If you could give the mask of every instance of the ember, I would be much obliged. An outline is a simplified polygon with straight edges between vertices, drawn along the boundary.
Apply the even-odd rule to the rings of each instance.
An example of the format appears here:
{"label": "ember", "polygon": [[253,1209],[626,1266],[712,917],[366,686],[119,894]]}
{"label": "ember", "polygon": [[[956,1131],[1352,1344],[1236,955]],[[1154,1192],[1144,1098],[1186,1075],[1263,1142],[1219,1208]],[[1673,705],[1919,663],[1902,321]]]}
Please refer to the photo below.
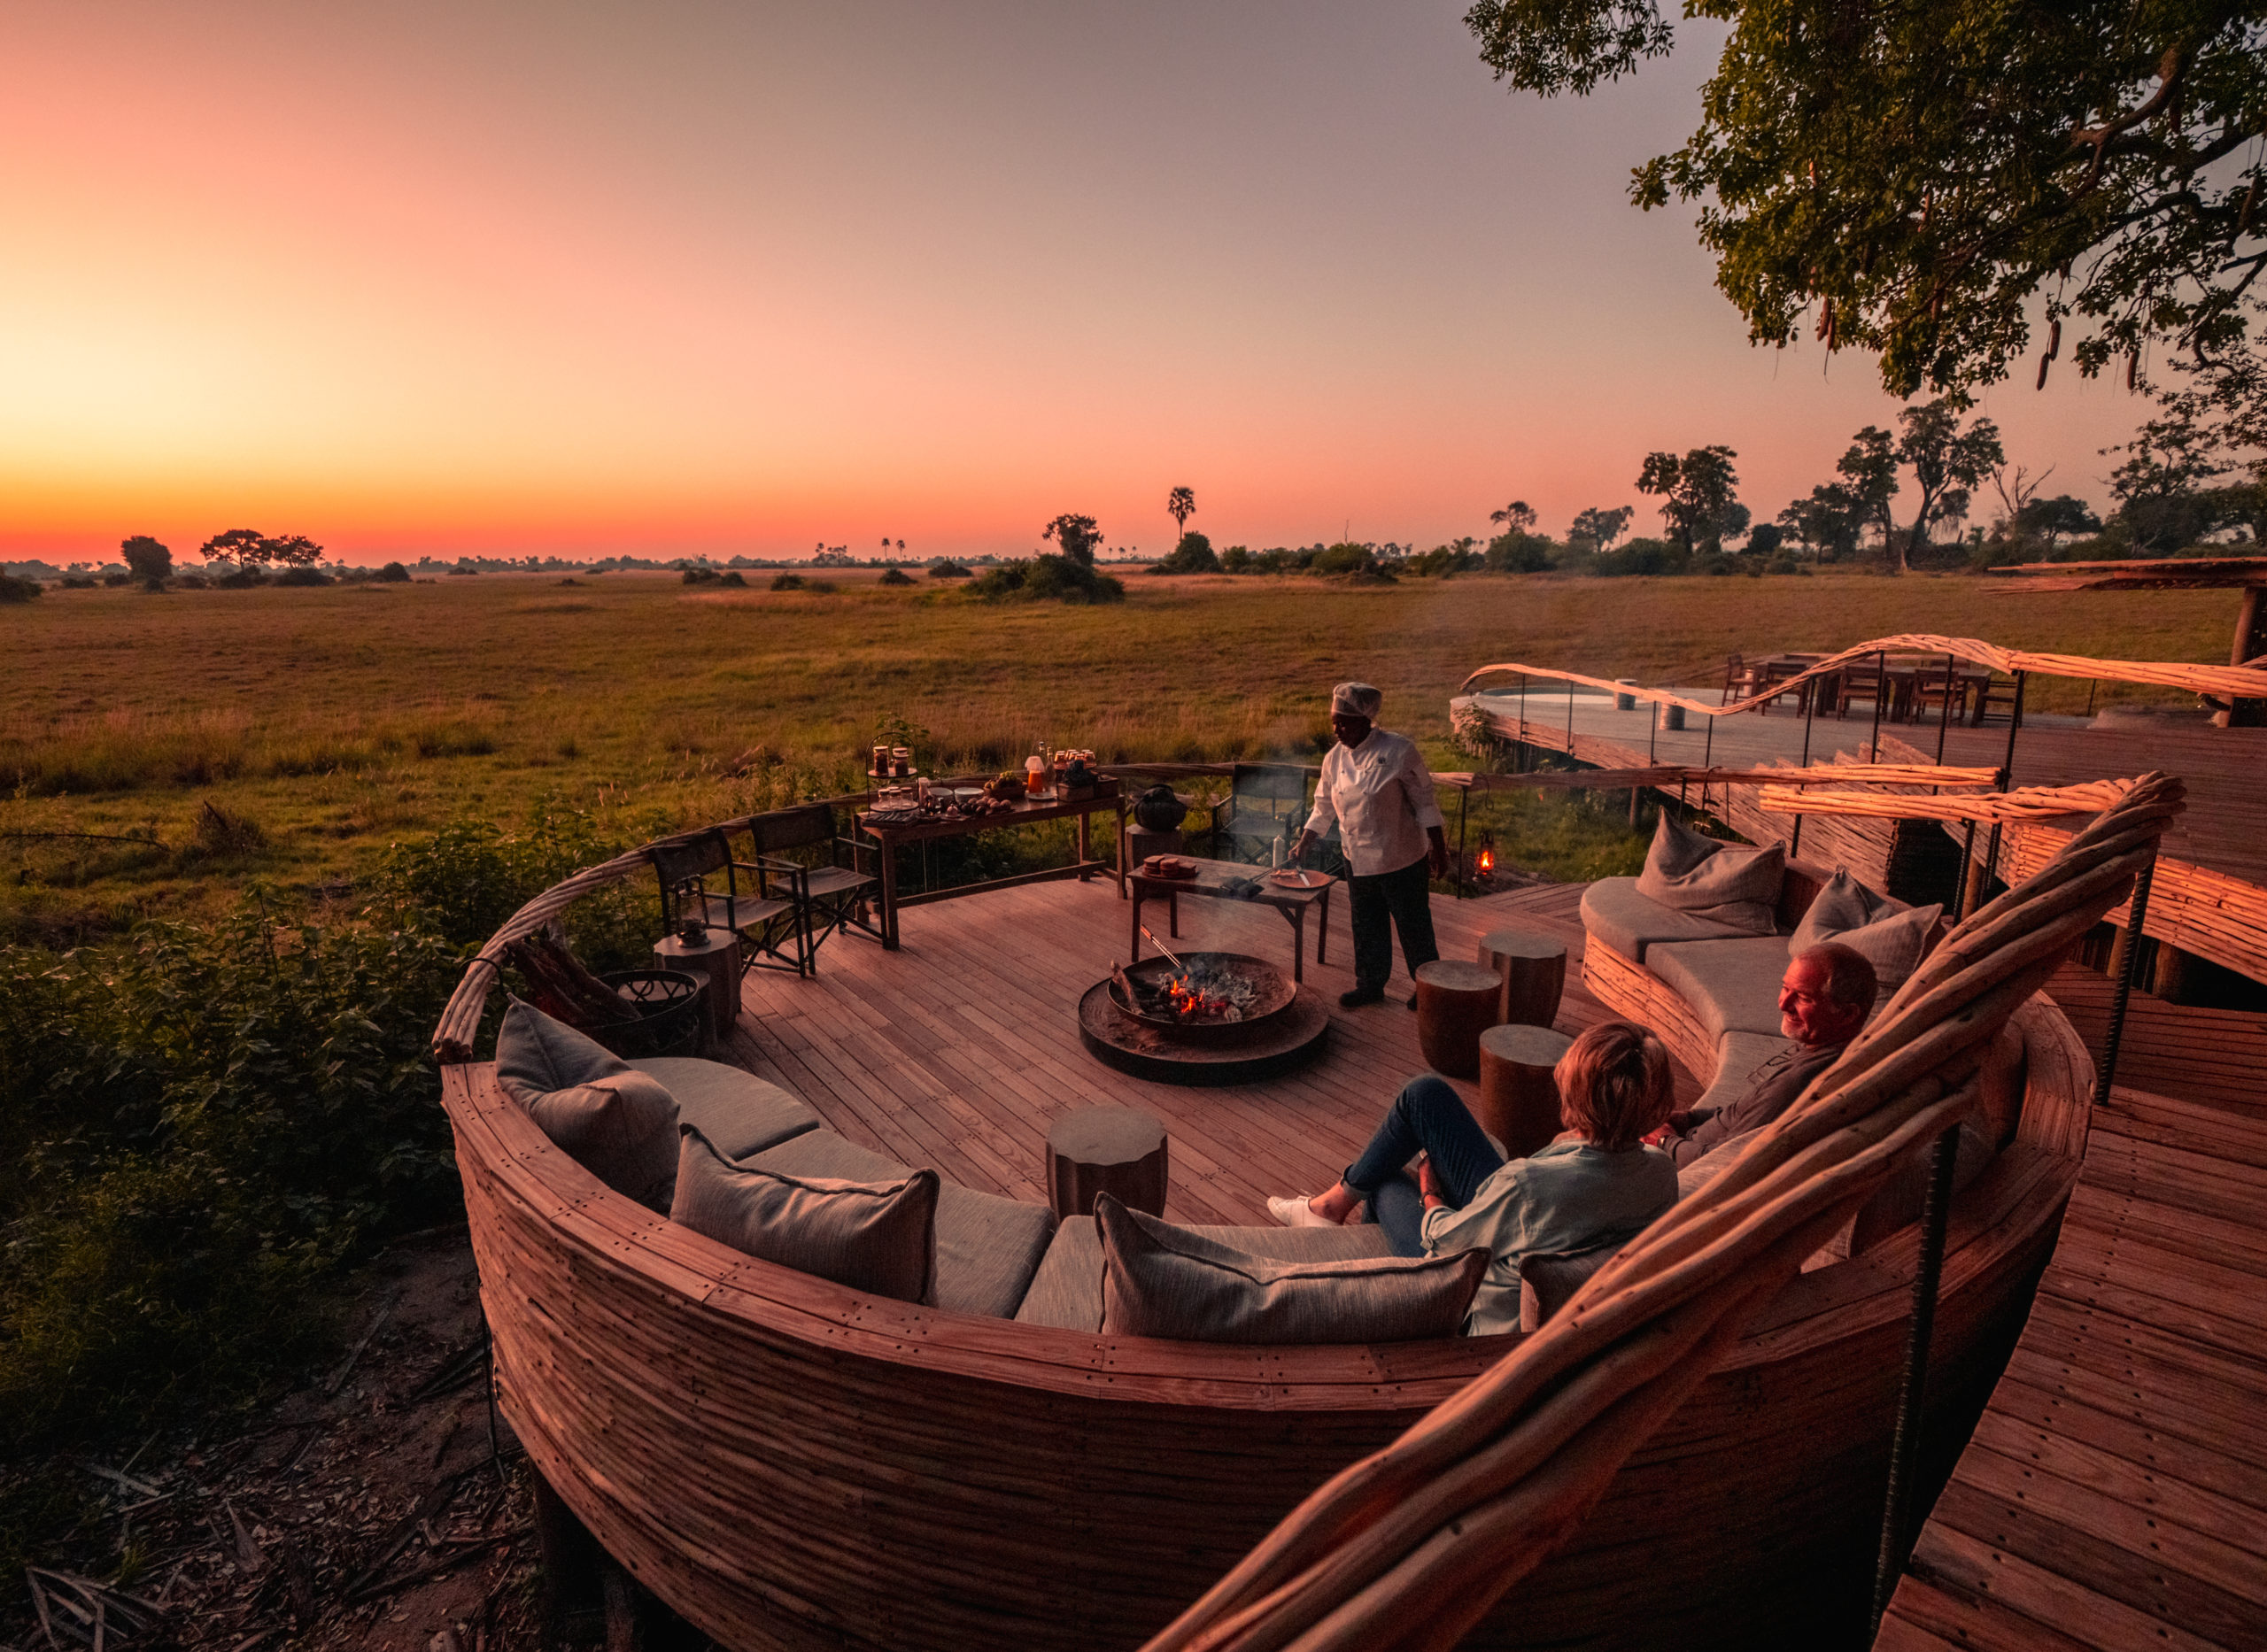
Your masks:
{"label": "ember", "polygon": [[1235,954],[1195,953],[1178,961],[1186,967],[1175,969],[1162,959],[1113,971],[1113,987],[1123,1007],[1153,1023],[1189,1028],[1225,1026],[1261,1020],[1282,1008],[1291,997],[1291,987],[1272,966]]}

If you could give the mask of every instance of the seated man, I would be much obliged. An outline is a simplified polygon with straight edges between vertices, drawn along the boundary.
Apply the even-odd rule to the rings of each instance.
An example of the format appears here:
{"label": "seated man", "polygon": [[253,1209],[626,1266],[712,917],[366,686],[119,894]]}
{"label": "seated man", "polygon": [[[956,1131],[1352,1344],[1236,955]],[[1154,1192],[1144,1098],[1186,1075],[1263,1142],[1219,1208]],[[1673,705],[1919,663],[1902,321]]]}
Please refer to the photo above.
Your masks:
{"label": "seated man", "polygon": [[1863,1025],[1876,995],[1876,978],[1870,961],[1848,946],[1829,941],[1809,948],[1789,962],[1778,998],[1783,1035],[1797,1042],[1750,1073],[1739,1098],[1721,1108],[1696,1108],[1675,1113],[1654,1139],[1681,1169],[1725,1142],[1775,1121],[1841,1053]]}

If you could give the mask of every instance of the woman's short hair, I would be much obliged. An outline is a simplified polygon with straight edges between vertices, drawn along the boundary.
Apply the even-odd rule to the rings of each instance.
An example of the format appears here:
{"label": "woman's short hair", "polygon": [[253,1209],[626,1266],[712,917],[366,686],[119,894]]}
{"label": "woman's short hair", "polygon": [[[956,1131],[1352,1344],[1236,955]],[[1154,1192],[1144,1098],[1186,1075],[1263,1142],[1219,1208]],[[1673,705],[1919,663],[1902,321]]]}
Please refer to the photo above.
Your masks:
{"label": "woman's short hair", "polygon": [[1557,1063],[1554,1074],[1559,1093],[1562,1125],[1580,1131],[1610,1150],[1625,1150],[1666,1121],[1675,1106],[1669,1056],[1660,1039],[1644,1028],[1626,1021],[1608,1020],[1584,1030]]}

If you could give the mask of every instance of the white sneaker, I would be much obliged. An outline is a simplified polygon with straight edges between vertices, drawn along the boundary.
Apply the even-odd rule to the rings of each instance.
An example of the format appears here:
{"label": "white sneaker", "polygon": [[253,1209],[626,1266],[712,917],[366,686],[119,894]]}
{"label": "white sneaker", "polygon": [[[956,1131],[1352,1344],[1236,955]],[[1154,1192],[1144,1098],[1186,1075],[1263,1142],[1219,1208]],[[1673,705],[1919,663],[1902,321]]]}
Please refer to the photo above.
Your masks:
{"label": "white sneaker", "polygon": [[1323,1227],[1338,1225],[1312,1209],[1310,1195],[1296,1194],[1289,1196],[1270,1196],[1266,1201],[1269,1213],[1279,1224],[1287,1227]]}

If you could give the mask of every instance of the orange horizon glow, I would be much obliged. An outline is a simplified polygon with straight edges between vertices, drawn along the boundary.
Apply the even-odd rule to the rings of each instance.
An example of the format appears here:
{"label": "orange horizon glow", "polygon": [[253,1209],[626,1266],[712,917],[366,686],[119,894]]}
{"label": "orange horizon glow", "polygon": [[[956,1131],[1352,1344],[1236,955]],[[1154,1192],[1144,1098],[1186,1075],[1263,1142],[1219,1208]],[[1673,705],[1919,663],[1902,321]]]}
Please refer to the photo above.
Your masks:
{"label": "orange horizon glow", "polygon": [[[1188,484],[1216,545],[1485,537],[1489,510],[1522,497],[1556,533],[1585,506],[1651,506],[1630,484],[1647,450],[1729,443],[1759,521],[1822,479],[1860,425],[1894,420],[1866,359],[1752,351],[1684,218],[1626,205],[1628,166],[1683,137],[1719,34],[1704,23],[1676,58],[1583,104],[1512,97],[1492,86],[1452,14],[1385,16],[1350,4],[1058,15],[991,4],[838,15],[696,4],[665,16],[502,4],[310,9],[241,1],[206,8],[66,9],[11,24],[16,87],[0,115],[12,254],[0,272],[0,559],[104,560],[131,533],[154,533],[182,560],[228,527],[306,534],[349,563],[424,554],[806,556],[817,542],[873,555],[885,534],[917,556],[1026,552],[1057,512],[1095,514],[1111,546],[1170,547],[1167,490]],[[2041,395],[2004,385],[1985,398],[2015,459],[2093,501],[2139,404],[2065,372]]]}

